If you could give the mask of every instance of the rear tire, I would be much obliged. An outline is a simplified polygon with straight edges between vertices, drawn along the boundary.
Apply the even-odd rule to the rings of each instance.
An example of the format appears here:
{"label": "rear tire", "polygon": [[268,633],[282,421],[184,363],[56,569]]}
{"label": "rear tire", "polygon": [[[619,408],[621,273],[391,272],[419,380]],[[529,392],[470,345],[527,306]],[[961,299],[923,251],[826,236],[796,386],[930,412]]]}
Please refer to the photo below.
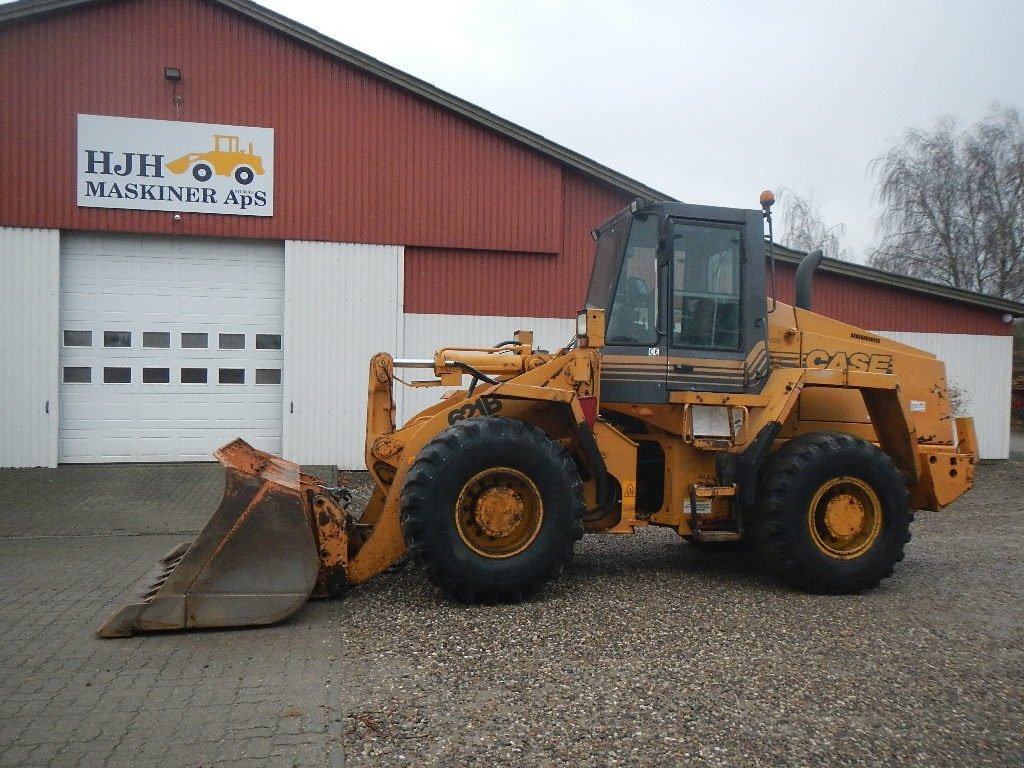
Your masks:
{"label": "rear tire", "polygon": [[541,590],[546,583],[558,577],[573,554],[575,541],[582,537],[584,507],[581,481],[576,467],[566,451],[536,427],[514,419],[499,417],[479,417],[461,421],[439,433],[420,453],[408,475],[401,495],[401,526],[411,556],[421,564],[432,581],[456,599],[466,603],[519,601]]}
{"label": "rear tire", "polygon": [[841,594],[858,592],[875,587],[892,572],[904,555],[904,546],[910,539],[909,527],[913,518],[904,481],[891,458],[872,444],[844,433],[815,433],[789,441],[763,471],[758,503],[749,515],[751,538],[766,566],[788,585],[813,593]]}
{"label": "rear tire", "polygon": [[244,166],[238,166],[234,171],[233,175],[236,182],[242,185],[248,185],[254,180],[255,174],[252,168],[242,165]]}

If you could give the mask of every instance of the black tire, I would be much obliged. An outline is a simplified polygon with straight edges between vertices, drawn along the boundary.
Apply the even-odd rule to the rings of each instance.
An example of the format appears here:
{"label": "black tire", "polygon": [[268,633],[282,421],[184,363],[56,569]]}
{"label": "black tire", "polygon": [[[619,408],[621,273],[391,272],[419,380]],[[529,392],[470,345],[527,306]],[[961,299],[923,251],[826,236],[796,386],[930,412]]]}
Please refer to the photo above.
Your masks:
{"label": "black tire", "polygon": [[762,472],[758,502],[748,516],[750,536],[766,566],[787,584],[811,593],[846,594],[873,588],[893,573],[895,565],[904,558],[904,546],[909,540],[913,513],[908,507],[908,494],[902,478],[891,458],[873,444],[843,433],[816,433],[796,438],[783,447]]}
{"label": "black tire", "polygon": [[463,420],[441,432],[423,448],[406,478],[401,497],[401,527],[411,556],[421,564],[432,581],[453,597],[465,603],[518,601],[534,594],[559,575],[572,556],[575,542],[583,535],[582,517],[585,511],[579,472],[566,451],[536,427],[514,419],[499,417],[479,417]]}
{"label": "black tire", "polygon": [[200,182],[204,182],[209,181],[213,174],[213,169],[209,164],[202,162],[204,163],[198,163],[192,167],[192,174],[195,179]]}
{"label": "black tire", "polygon": [[234,178],[236,182],[242,185],[248,185],[254,180],[255,174],[253,170],[247,166],[239,166],[234,171]]}

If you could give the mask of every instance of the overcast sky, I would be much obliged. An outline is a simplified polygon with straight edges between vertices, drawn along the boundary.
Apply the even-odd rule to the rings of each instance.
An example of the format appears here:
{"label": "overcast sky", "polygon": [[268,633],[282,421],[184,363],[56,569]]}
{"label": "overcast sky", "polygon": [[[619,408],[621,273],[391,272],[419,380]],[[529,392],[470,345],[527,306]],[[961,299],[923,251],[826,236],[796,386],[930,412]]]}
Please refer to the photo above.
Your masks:
{"label": "overcast sky", "polygon": [[395,0],[359,1],[263,0],[268,7],[659,190],[688,202],[756,208],[761,189],[787,187],[818,202],[825,223],[847,225],[843,243],[858,261],[875,239],[874,181],[867,167],[911,126],[931,129],[941,116],[955,116],[965,127],[983,116],[993,101],[1024,109],[1024,3],[1019,0],[839,2],[741,2],[737,0]]}

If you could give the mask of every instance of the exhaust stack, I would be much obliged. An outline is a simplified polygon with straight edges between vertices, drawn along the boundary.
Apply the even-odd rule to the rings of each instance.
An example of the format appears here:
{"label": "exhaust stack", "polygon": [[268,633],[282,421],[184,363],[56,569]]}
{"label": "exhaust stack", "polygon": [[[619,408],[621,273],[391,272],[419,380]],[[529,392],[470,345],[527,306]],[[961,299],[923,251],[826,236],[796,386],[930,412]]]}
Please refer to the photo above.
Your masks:
{"label": "exhaust stack", "polygon": [[824,257],[822,249],[818,249],[806,255],[801,261],[796,271],[795,282],[795,297],[794,306],[803,309],[810,311],[812,307],[812,276]]}

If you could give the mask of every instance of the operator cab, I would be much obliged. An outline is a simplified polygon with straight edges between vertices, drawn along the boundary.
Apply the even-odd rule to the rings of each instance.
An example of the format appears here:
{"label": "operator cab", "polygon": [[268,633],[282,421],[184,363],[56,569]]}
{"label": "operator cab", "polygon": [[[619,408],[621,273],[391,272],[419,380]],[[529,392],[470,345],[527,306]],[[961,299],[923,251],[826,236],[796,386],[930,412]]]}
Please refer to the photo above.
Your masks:
{"label": "operator cab", "polygon": [[602,399],[609,402],[666,404],[672,391],[759,392],[767,377],[768,369],[763,213],[759,211],[638,200],[596,230],[597,250],[586,307],[606,309],[605,345],[602,351]]}

